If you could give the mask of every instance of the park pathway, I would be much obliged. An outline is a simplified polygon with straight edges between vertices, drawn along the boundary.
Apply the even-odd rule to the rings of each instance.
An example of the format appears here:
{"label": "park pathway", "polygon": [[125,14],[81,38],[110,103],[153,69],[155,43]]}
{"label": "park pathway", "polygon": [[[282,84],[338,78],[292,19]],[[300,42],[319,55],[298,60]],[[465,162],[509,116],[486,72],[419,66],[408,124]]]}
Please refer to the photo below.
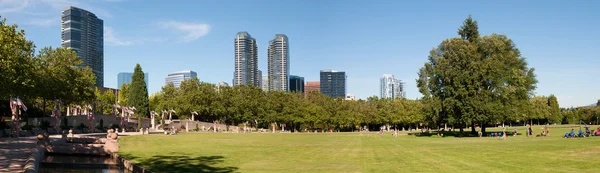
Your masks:
{"label": "park pathway", "polygon": [[0,138],[0,173],[11,173],[22,172],[25,164],[28,158],[31,154],[32,149],[36,148],[36,138],[32,136],[33,137],[8,138]]}

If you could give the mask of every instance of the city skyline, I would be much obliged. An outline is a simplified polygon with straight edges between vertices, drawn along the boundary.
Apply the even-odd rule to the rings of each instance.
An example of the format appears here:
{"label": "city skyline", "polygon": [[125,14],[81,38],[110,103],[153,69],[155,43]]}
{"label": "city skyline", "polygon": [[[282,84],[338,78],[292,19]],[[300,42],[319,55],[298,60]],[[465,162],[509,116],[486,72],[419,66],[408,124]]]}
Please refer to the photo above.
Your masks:
{"label": "city skyline", "polygon": [[[231,3],[189,1],[185,3],[118,1],[114,2],[96,1],[62,1],[56,2],[38,1],[21,4],[3,0],[0,4],[0,11],[9,23],[16,23],[27,32],[27,38],[35,42],[37,47],[51,46],[56,47],[61,46],[61,36],[55,32],[61,28],[61,12],[67,7],[72,5],[90,11],[104,21],[104,86],[118,89],[116,77],[118,73],[139,62],[146,72],[154,74],[149,84],[149,93],[157,93],[164,84],[162,77],[172,71],[179,69],[190,69],[198,71],[202,80],[212,83],[232,79],[231,46],[231,36],[240,31],[248,31],[258,42],[259,69],[266,69],[268,40],[276,33],[284,33],[293,40],[289,45],[294,48],[291,57],[296,57],[292,65],[293,73],[305,77],[306,81],[319,80],[319,69],[339,69],[348,72],[348,91],[363,99],[370,96],[378,95],[378,83],[381,73],[392,73],[405,82],[406,98],[413,99],[421,97],[416,86],[417,71],[427,59],[428,52],[446,38],[458,37],[455,30],[469,14],[479,22],[481,34],[486,35],[493,33],[505,34],[513,40],[531,67],[535,68],[538,81],[536,95],[556,94],[561,107],[582,106],[596,102],[600,94],[592,92],[599,83],[593,80],[600,70],[596,67],[600,60],[597,55],[584,51],[600,46],[595,40],[600,37],[594,29],[599,25],[594,23],[600,3],[595,1],[572,3],[553,1],[542,3],[514,1],[475,3],[467,3],[467,7],[451,2],[429,4],[422,2],[371,2],[349,1],[310,2],[296,1],[285,2],[266,1]],[[268,12],[242,13],[245,9],[272,9]],[[160,12],[149,10],[159,6],[164,9]],[[223,8],[230,8],[234,12],[219,10]],[[245,16],[244,21],[233,16]],[[285,14],[273,17],[272,13]],[[27,13],[35,10],[35,14]]]}

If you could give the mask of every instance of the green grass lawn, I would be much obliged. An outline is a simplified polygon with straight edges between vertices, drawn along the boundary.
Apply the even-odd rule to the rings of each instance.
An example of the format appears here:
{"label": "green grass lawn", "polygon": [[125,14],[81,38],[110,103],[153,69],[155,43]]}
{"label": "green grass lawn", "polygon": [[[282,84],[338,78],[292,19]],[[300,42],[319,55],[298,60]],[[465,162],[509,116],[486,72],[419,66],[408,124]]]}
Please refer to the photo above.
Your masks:
{"label": "green grass lawn", "polygon": [[[600,172],[600,137],[564,139],[561,136],[572,128],[578,131],[578,126],[552,126],[549,137],[526,137],[522,135],[515,137],[509,136],[507,140],[489,137],[470,137],[464,138],[431,136],[427,137],[408,135],[393,138],[389,132],[384,136],[378,136],[372,131],[370,135],[358,133],[286,133],[268,134],[184,133],[173,136],[169,135],[148,135],[123,137],[119,139],[121,155],[155,172],[167,172],[171,173],[184,172],[483,172]],[[539,134],[541,126],[535,126],[533,131]],[[519,133],[524,133],[524,129],[519,127]],[[490,129],[487,131],[499,131],[502,129]]]}

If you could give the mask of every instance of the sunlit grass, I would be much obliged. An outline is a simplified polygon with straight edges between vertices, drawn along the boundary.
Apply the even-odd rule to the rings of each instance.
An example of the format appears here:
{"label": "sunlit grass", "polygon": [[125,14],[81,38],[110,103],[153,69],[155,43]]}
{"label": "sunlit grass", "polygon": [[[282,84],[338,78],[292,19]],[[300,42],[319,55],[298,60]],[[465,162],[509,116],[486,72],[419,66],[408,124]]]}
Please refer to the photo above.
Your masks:
{"label": "sunlit grass", "polygon": [[[598,161],[600,154],[600,137],[565,139],[561,136],[572,128],[578,131],[579,126],[551,126],[550,136],[542,137],[509,136],[507,140],[500,140],[494,137],[472,137],[468,138],[448,137],[418,137],[413,135],[393,137],[390,132],[381,137],[372,132],[368,135],[364,133],[307,133],[291,134],[287,133],[267,134],[181,133],[177,135],[149,135],[124,137],[119,140],[121,154],[149,169],[158,172],[328,172],[530,172],[600,172]],[[541,126],[534,126],[534,132],[539,134]],[[487,131],[499,131],[502,129],[494,128]],[[524,133],[524,128],[519,128],[519,133]],[[506,131],[512,131],[511,127]]]}

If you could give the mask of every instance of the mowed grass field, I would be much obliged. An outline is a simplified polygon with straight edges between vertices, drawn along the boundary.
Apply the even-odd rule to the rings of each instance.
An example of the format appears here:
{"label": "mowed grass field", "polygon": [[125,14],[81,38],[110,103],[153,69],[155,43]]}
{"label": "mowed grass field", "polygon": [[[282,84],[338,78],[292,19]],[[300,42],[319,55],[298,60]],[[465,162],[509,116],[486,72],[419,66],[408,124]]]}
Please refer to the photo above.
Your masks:
{"label": "mowed grass field", "polygon": [[[551,126],[549,137],[509,136],[507,140],[500,140],[496,137],[467,137],[407,136],[393,137],[390,132],[381,137],[372,132],[368,135],[364,133],[262,133],[242,134],[220,133],[181,133],[177,135],[147,135],[123,137],[119,139],[120,147],[119,154],[152,171],[173,173],[184,172],[600,172],[600,137],[563,139],[562,135],[574,127],[577,132],[579,126]],[[534,132],[539,134],[541,126],[534,126]],[[525,133],[524,128],[518,128],[519,133]],[[495,128],[487,131],[501,131],[501,129]],[[506,131],[512,131],[511,127]]]}

